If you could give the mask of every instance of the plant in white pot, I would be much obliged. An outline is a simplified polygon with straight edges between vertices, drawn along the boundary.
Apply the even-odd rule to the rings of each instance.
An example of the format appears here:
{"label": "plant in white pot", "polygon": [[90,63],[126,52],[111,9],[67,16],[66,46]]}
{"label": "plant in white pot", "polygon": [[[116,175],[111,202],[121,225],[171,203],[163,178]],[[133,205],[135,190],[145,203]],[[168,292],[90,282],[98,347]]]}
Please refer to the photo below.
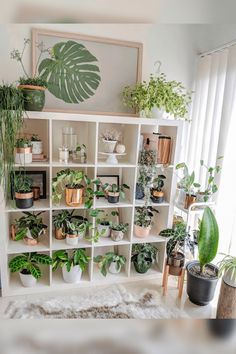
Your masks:
{"label": "plant in white pot", "polygon": [[120,139],[121,137],[121,133],[114,129],[108,129],[106,130],[100,134],[100,139],[102,140],[104,148],[104,152],[109,153],[113,153],[115,149],[117,143]]}
{"label": "plant in white pot", "polygon": [[200,223],[200,228],[198,236],[198,261],[192,261],[188,263],[186,267],[187,271],[187,293],[191,302],[195,304],[203,306],[206,305],[213,299],[218,278],[218,267],[210,263],[215,257],[217,253],[219,236],[219,231],[217,222],[215,217],[212,211],[209,207],[205,207],[202,219]]}
{"label": "plant in white pot", "polygon": [[89,223],[87,219],[82,217],[81,216],[81,220],[72,220],[72,218],[66,220],[66,232],[65,230],[66,236],[66,243],[71,246],[76,246],[78,243],[78,241],[84,238],[87,230],[89,227]]}
{"label": "plant in white pot", "polygon": [[129,224],[127,223],[116,223],[110,222],[111,232],[111,237],[113,241],[117,242],[123,240],[124,236],[128,231]]}
{"label": "plant in white pot", "polygon": [[98,265],[99,269],[103,276],[106,276],[108,271],[112,274],[116,274],[120,273],[121,270],[124,265],[125,265],[126,261],[126,257],[122,255],[117,255],[116,253],[112,252],[108,252],[104,255],[99,255],[95,257],[94,258],[94,262],[99,264]]}
{"label": "plant in white pot", "polygon": [[15,147],[15,163],[18,164],[23,165],[32,163],[32,144],[30,140],[26,138],[21,138],[17,139]]}
{"label": "plant in white pot", "polygon": [[90,212],[90,216],[94,218],[95,218],[96,228],[96,230],[94,230],[96,233],[96,237],[94,240],[95,242],[99,240],[100,237],[110,237],[111,233],[110,217],[114,217],[119,216],[119,213],[118,212],[114,210],[109,213],[104,210],[100,209],[95,209]]}
{"label": "plant in white pot", "polygon": [[30,140],[31,140],[32,150],[32,154],[42,154],[43,152],[43,143],[39,136],[37,134],[33,134]]}
{"label": "plant in white pot", "polygon": [[196,188],[200,188],[200,184],[195,182],[195,174],[194,170],[190,175],[187,165],[183,162],[176,165],[176,170],[182,169],[184,175],[180,182],[179,183],[179,188],[183,190],[185,194],[184,204],[184,208],[187,209],[194,203],[196,202],[197,197],[195,192]]}
{"label": "plant in white pot", "polygon": [[17,256],[13,258],[9,261],[9,268],[11,273],[19,272],[20,278],[23,286],[26,287],[32,287],[36,285],[38,279],[40,279],[42,275],[42,273],[39,267],[39,264],[44,265],[50,265],[52,264],[52,260],[50,256],[44,254],[40,254],[35,252],[33,253],[25,253]]}
{"label": "plant in white pot", "polygon": [[137,207],[136,210],[135,214],[134,231],[135,236],[139,238],[144,238],[148,237],[149,234],[152,226],[152,220],[154,216],[154,213],[159,213],[159,211],[154,208],[150,206],[146,206],[142,207]]}
{"label": "plant in white pot", "polygon": [[61,250],[54,252],[53,256],[52,265],[52,270],[55,271],[60,267],[62,268],[62,274],[63,278],[66,283],[76,283],[80,281],[81,279],[82,273],[86,268],[88,265],[90,258],[86,253],[86,250],[82,248],[78,248],[80,249],[72,250],[70,254],[70,252],[65,250]]}

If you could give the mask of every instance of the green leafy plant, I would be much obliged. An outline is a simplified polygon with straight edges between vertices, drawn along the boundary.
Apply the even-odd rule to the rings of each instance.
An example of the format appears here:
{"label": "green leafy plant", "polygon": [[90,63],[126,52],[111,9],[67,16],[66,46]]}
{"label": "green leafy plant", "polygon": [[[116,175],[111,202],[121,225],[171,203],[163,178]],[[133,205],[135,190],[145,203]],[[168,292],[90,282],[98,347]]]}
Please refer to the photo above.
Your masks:
{"label": "green leafy plant", "polygon": [[101,79],[99,73],[100,71],[98,66],[94,64],[97,60],[97,58],[89,52],[87,48],[83,45],[74,41],[70,40],[66,42],[61,42],[54,45],[49,52],[50,58],[43,59],[40,64],[38,69],[40,77],[48,83],[48,90],[56,97],[67,103],[80,103],[94,95],[100,83]]}
{"label": "green leafy plant", "polygon": [[106,130],[100,134],[100,139],[108,141],[119,141],[119,140],[121,137],[121,133],[114,129],[108,129]]}
{"label": "green leafy plant", "polygon": [[101,231],[98,230],[98,225],[103,225],[110,226],[110,219],[109,221],[110,216],[119,216],[119,214],[118,212],[114,210],[109,213],[104,210],[100,209],[94,209],[92,210],[91,210],[89,215],[93,218],[95,218],[95,227],[93,227],[92,222],[89,226],[91,236],[86,238],[88,241],[96,242],[95,243],[99,241],[100,237],[105,233],[105,229]]}
{"label": "green leafy plant", "polygon": [[47,229],[47,225],[43,223],[43,219],[40,216],[44,211],[36,213],[24,212],[22,213],[26,216],[23,216],[14,222],[14,224],[16,228],[15,240],[17,241],[21,240],[25,237],[27,236],[27,232],[29,229],[31,235],[34,239],[38,239],[39,236]]}
{"label": "green leafy plant", "polygon": [[32,186],[33,182],[32,178],[26,175],[25,172],[19,172],[21,173],[14,174],[13,180],[14,184],[14,191],[18,193],[28,193],[32,191]]}
{"label": "green leafy plant", "polygon": [[122,255],[118,255],[112,252],[108,252],[104,255],[99,255],[95,257],[94,258],[94,262],[97,263],[98,263],[99,268],[103,276],[106,276],[109,268],[112,262],[115,262],[116,264],[116,269],[118,272],[121,268],[121,267],[125,265],[126,261],[126,257]]}
{"label": "green leafy plant", "polygon": [[88,228],[89,228],[90,224],[86,218],[81,217],[81,220],[66,220],[66,233],[69,234],[74,235],[78,235],[82,233],[85,233]]}
{"label": "green leafy plant", "polygon": [[68,272],[70,272],[71,268],[78,265],[81,269],[83,271],[85,270],[88,265],[90,258],[91,257],[87,256],[86,251],[84,248],[74,249],[72,255],[70,256],[68,251],[64,250],[61,250],[54,252],[52,262],[52,270],[55,271],[59,268],[57,267],[62,267],[65,265]]}
{"label": "green leafy plant", "polygon": [[27,139],[29,138],[21,137],[23,138],[18,138],[15,145],[16,148],[27,148],[32,146],[31,140]]}
{"label": "green leafy plant", "polygon": [[183,172],[184,176],[179,183],[179,187],[183,189],[188,195],[190,195],[195,192],[194,191],[195,188],[200,188],[200,184],[195,182],[195,174],[194,170],[190,175],[187,165],[184,162],[177,164],[176,167],[177,170],[181,169]]}
{"label": "green leafy plant", "polygon": [[111,229],[117,231],[123,231],[121,232],[126,233],[128,230],[129,224],[127,223],[114,223],[110,222]]}
{"label": "green leafy plant", "polygon": [[139,160],[139,164],[142,166],[152,166],[156,165],[156,151],[154,150],[141,150],[140,153]]}
{"label": "green leafy plant", "polygon": [[236,281],[236,257],[229,255],[224,255],[224,258],[218,263],[219,269],[219,276],[221,276],[224,274],[230,274],[230,280],[232,281]]}
{"label": "green leafy plant", "polygon": [[[206,189],[202,192],[204,195],[204,202],[207,202],[209,199],[209,197],[218,191],[218,187],[216,183],[215,182],[215,178],[218,173],[220,173],[221,169],[221,165],[217,165],[213,167],[208,167],[205,163],[204,165],[204,160],[201,160],[199,164],[207,170],[207,184]],[[222,157],[218,157],[217,160],[224,158]]]}
{"label": "green leafy plant", "polygon": [[26,274],[31,274],[34,278],[38,279],[42,277],[42,273],[38,265],[38,264],[47,265],[51,265],[52,263],[52,258],[47,255],[34,252],[35,253],[25,253],[17,256],[10,260],[9,264],[9,268],[11,272],[11,273],[18,272],[26,272]]}
{"label": "green leafy plant", "polygon": [[14,149],[16,144],[17,136],[21,130],[23,126],[24,119],[24,98],[22,92],[21,92],[11,85],[0,85],[0,185],[3,189],[5,198],[10,198],[11,188],[11,176],[14,170]]}
{"label": "green leafy plant", "polygon": [[153,244],[149,243],[146,243],[142,244],[134,244],[132,247],[132,255],[131,260],[134,264],[136,270],[140,273],[146,273],[150,268],[155,261],[156,259],[157,251],[158,249]]}
{"label": "green leafy plant", "polygon": [[159,211],[154,208],[150,206],[146,206],[142,207],[136,207],[135,218],[135,225],[137,225],[141,227],[145,227],[146,228],[151,226],[153,217],[154,217],[154,213],[159,213]]}
{"label": "green leafy plant", "polygon": [[61,229],[59,228],[65,229],[66,225],[66,221],[70,219],[74,210],[71,212],[67,210],[63,210],[58,213],[56,213],[54,212],[52,219],[53,217],[53,224],[56,229]]}
{"label": "green leafy plant", "polygon": [[101,188],[105,194],[112,193],[119,193],[120,197],[123,199],[125,199],[125,190],[130,188],[127,184],[123,184],[121,185],[105,183],[106,184],[100,184]]}
{"label": "green leafy plant", "polygon": [[30,140],[35,142],[40,141],[41,141],[41,140],[38,135],[39,134],[33,134]]}
{"label": "green leafy plant", "polygon": [[164,186],[164,180],[167,178],[163,175],[158,175],[153,181],[153,188],[157,190],[157,191],[161,191]]}

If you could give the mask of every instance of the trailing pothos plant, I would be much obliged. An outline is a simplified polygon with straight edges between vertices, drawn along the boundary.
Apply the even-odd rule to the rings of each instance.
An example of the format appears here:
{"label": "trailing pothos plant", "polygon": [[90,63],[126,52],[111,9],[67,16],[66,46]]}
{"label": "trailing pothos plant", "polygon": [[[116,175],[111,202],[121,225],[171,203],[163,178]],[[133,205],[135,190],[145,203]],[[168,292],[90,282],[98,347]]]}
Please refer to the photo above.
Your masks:
{"label": "trailing pothos plant", "polygon": [[113,261],[114,262],[116,263],[116,270],[118,271],[125,265],[126,261],[126,257],[122,255],[118,255],[113,252],[108,252],[104,255],[99,255],[95,257],[94,258],[94,262],[97,263],[98,263],[99,268],[103,276],[106,276],[109,268]]}
{"label": "trailing pothos plant", "polygon": [[79,265],[78,266],[82,269],[80,270],[84,271],[88,265],[90,258],[91,257],[87,256],[86,251],[84,248],[74,249],[72,255],[70,255],[68,251],[64,250],[61,250],[54,252],[52,262],[52,270],[55,271],[60,267],[66,266],[67,271],[70,272],[72,267]]}
{"label": "trailing pothos plant", "polygon": [[191,174],[186,163],[183,162],[176,165],[176,170],[180,170],[180,168],[183,172],[183,177],[180,181],[179,183],[179,187],[183,189],[188,195],[190,195],[194,192],[196,188],[200,188],[201,185],[199,183],[195,182],[195,173],[193,170]]}
{"label": "trailing pothos plant", "polygon": [[119,216],[119,214],[117,211],[113,210],[109,213],[104,210],[100,209],[92,209],[89,214],[91,217],[95,219],[95,225],[94,227],[92,223],[89,224],[90,234],[90,236],[85,238],[89,241],[95,242],[95,243],[99,241],[100,237],[105,233],[105,230],[99,231],[98,229],[98,225],[106,225],[110,226],[111,225],[111,221],[109,219],[110,216]]}

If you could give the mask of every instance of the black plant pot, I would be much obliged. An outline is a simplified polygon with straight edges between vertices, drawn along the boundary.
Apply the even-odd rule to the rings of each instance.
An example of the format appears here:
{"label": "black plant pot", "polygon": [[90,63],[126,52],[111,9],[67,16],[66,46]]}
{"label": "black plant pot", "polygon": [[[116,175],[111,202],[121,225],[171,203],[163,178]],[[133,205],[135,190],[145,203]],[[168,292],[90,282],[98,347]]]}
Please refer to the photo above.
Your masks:
{"label": "black plant pot", "polygon": [[[204,306],[206,306],[213,299],[218,279],[218,276],[213,277],[209,278],[204,278],[199,275],[191,273],[191,268],[194,266],[199,265],[199,261],[193,261],[188,263],[186,267],[187,271],[187,293],[191,302],[197,305]],[[209,269],[215,270],[217,275],[218,273],[218,268],[212,264],[208,264],[206,267]]]}
{"label": "black plant pot", "polygon": [[145,195],[144,194],[143,187],[138,183],[136,183],[135,199],[139,200],[143,199]]}
{"label": "black plant pot", "polygon": [[15,199],[17,208],[22,209],[27,209],[32,207],[33,205],[33,192],[29,192],[31,193],[15,193]]}
{"label": "black plant pot", "polygon": [[114,203],[112,204],[117,203],[119,202],[119,194],[116,195],[115,193],[111,194],[108,194],[108,202],[110,203]]}

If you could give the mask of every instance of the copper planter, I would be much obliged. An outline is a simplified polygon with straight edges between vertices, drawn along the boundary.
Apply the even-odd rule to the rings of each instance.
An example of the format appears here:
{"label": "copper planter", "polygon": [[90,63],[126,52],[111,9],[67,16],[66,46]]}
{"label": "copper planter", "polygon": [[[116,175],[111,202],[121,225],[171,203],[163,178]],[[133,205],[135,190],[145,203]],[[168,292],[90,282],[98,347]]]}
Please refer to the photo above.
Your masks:
{"label": "copper planter", "polygon": [[33,196],[34,201],[35,200],[39,200],[40,198],[40,187],[34,186],[33,188],[32,186]]}
{"label": "copper planter", "polygon": [[75,188],[70,188],[66,187],[65,191],[66,195],[66,203],[68,206],[72,206],[75,207],[79,206],[83,204],[84,188],[85,187]]}
{"label": "copper planter", "polygon": [[66,236],[65,235],[63,228],[55,228],[55,237],[58,241],[59,240],[65,239]]}
{"label": "copper planter", "polygon": [[196,195],[192,195],[186,194],[184,207],[185,209],[189,209],[189,208],[192,204],[196,202]]}

